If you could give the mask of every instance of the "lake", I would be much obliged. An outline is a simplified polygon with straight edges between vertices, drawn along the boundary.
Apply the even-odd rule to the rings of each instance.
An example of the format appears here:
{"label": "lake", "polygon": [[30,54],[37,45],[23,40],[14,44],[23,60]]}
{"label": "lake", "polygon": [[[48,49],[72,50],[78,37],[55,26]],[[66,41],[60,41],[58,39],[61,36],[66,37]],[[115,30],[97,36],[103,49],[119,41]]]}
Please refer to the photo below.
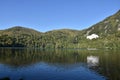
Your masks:
{"label": "lake", "polygon": [[120,51],[118,50],[94,50],[76,49],[54,49],[48,50],[24,48],[0,48],[0,80],[120,80]]}

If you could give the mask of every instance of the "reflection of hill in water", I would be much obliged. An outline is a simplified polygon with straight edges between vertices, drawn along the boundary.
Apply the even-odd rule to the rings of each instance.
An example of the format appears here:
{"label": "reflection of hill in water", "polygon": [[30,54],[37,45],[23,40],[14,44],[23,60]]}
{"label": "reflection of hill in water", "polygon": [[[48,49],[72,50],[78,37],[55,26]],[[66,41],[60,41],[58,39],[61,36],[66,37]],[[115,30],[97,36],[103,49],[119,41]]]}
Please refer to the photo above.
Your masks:
{"label": "reflection of hill in water", "polygon": [[99,58],[99,66],[94,66],[88,68],[97,72],[102,75],[106,76],[108,79],[106,80],[120,80],[120,75],[119,77],[120,73],[120,51],[110,51],[106,52],[102,53],[104,54],[100,53],[102,54],[98,54]]}
{"label": "reflection of hill in water", "polygon": [[8,64],[16,66],[28,65],[34,63],[40,62],[53,63],[58,63],[67,64],[71,64],[79,62],[86,62],[86,56],[88,55],[83,55],[82,52],[80,54],[78,51],[70,50],[69,51],[63,50],[48,50],[44,51],[46,50],[34,49],[1,49],[0,52],[1,53],[0,56],[0,61],[1,63]]}
{"label": "reflection of hill in water", "polygon": [[[87,67],[87,57],[92,55],[93,56],[97,56],[99,57],[99,61],[96,66],[88,66],[88,68],[97,72],[98,73],[103,75],[107,77],[111,80],[120,80],[120,75],[119,77],[120,71],[120,55],[119,53],[120,51],[95,51],[79,50],[48,50],[32,49],[0,49],[0,63],[1,63],[17,67],[22,66],[38,63],[40,62],[44,62],[50,66],[53,66],[61,68],[68,68],[70,69],[81,66]],[[88,65],[90,65],[89,63]]]}

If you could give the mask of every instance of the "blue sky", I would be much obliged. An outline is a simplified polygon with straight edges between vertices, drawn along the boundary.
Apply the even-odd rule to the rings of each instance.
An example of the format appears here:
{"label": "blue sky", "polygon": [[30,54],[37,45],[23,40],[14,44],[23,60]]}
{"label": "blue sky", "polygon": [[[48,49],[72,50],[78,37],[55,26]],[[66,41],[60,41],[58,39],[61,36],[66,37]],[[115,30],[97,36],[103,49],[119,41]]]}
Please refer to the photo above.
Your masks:
{"label": "blue sky", "polygon": [[56,29],[61,29],[65,28],[81,30],[87,28],[113,14],[117,12],[120,8],[120,0],[0,0],[0,30],[1,30],[15,26],[21,26],[31,28],[39,31],[44,32]]}

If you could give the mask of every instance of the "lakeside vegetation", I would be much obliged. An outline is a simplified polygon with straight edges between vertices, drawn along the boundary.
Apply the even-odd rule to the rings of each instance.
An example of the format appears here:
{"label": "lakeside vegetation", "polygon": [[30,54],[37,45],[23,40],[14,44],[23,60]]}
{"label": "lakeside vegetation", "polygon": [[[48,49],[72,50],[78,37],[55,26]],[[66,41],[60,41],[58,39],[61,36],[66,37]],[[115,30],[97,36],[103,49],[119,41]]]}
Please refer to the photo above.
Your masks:
{"label": "lakeside vegetation", "polygon": [[[44,33],[40,32],[30,29],[19,26],[15,26],[15,27],[4,30],[0,30],[0,47],[26,47],[43,48],[120,48],[120,15],[120,11],[118,11],[118,12],[102,21],[98,23],[87,29],[79,31],[77,30],[66,29],[56,30],[51,31],[47,32]],[[91,40],[87,39],[86,40],[86,36],[93,34],[95,34],[99,35],[99,38]]]}

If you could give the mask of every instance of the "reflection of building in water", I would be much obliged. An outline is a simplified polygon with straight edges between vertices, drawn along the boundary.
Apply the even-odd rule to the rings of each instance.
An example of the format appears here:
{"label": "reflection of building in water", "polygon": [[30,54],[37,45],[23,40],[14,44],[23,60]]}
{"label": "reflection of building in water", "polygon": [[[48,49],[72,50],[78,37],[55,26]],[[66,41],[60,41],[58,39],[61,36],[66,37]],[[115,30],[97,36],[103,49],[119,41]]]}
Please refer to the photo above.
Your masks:
{"label": "reflection of building in water", "polygon": [[96,66],[98,65],[99,61],[99,57],[97,56],[87,56],[87,63],[89,67]]}

